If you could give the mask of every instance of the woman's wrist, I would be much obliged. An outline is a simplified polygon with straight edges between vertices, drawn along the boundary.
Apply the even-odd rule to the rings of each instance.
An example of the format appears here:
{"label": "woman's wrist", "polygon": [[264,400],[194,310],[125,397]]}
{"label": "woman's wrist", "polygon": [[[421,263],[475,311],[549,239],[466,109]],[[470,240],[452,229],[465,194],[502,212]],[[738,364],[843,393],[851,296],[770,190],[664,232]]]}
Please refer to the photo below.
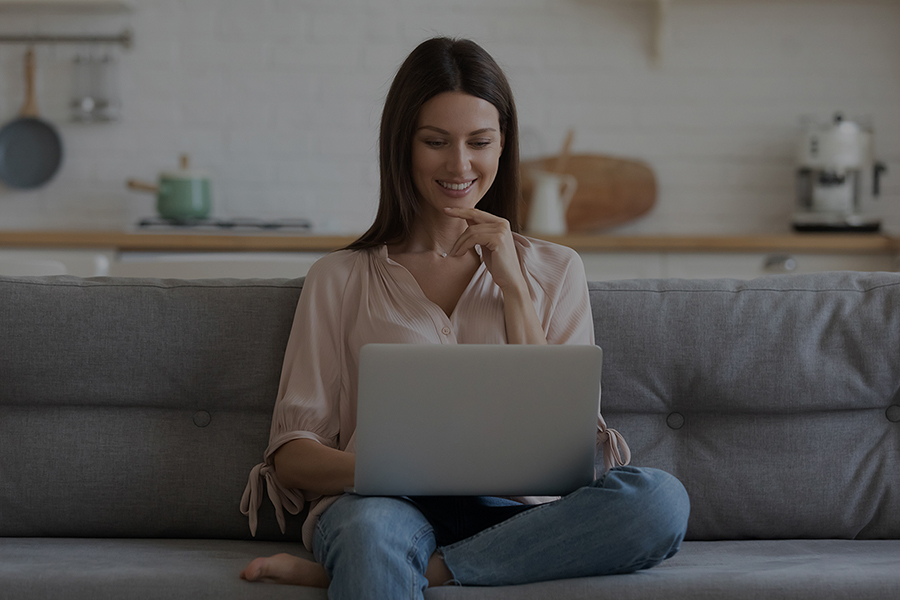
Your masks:
{"label": "woman's wrist", "polygon": [[517,282],[513,282],[503,286],[499,286],[503,295],[505,303],[512,302],[517,302],[524,305],[527,302],[530,306],[531,302],[530,292],[524,280]]}
{"label": "woman's wrist", "polygon": [[347,487],[352,487],[354,481],[355,461],[355,454],[327,447],[312,439],[300,439],[285,443],[273,456],[275,474],[281,484],[289,488],[306,490],[325,495],[341,494]]}
{"label": "woman's wrist", "polygon": [[507,342],[511,344],[547,344],[546,339],[527,286],[508,286],[507,289],[501,288],[504,298],[504,309],[506,325]]}

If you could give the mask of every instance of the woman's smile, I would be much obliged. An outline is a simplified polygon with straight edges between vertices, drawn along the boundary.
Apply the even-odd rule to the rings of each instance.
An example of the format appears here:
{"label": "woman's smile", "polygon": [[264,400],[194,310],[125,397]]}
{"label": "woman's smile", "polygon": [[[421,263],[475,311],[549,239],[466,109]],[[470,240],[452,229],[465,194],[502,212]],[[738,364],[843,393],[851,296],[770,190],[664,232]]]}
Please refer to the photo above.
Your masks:
{"label": "woman's smile", "polygon": [[455,182],[439,180],[437,182],[441,187],[446,195],[452,198],[460,198],[466,196],[471,191],[476,180],[473,179],[465,182]]}

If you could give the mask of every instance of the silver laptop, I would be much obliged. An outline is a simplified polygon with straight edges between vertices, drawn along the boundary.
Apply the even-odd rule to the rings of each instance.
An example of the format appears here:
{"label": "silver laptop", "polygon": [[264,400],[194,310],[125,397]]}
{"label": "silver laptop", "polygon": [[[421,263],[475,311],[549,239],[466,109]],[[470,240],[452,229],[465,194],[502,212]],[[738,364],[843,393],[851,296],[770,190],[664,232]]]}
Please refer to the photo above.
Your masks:
{"label": "silver laptop", "polygon": [[488,495],[507,496],[530,495],[563,495],[593,481],[602,352],[597,346],[367,344],[361,349],[357,417],[355,487],[347,491],[365,495]]}

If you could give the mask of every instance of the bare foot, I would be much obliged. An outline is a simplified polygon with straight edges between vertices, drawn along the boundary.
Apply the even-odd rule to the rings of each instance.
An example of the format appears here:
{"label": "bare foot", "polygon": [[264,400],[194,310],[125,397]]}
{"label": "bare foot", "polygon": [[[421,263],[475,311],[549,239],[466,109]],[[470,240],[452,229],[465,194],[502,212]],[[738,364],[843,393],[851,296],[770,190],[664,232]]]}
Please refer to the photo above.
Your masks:
{"label": "bare foot", "polygon": [[253,560],[240,574],[241,579],[251,582],[267,582],[325,588],[329,586],[330,581],[323,567],[318,563],[283,553],[266,558],[262,557]]}

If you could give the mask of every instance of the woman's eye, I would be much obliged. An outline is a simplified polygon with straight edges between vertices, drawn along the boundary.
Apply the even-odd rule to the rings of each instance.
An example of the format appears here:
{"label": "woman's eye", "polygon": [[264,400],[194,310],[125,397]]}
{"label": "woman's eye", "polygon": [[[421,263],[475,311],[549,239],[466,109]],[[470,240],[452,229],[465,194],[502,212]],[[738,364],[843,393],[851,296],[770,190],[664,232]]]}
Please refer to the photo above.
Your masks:
{"label": "woman's eye", "polygon": [[[423,144],[431,148],[441,148],[447,146],[448,142],[445,140],[426,139],[422,140]],[[476,149],[481,149],[486,148],[492,145],[492,140],[472,140],[468,142],[469,146]]]}

